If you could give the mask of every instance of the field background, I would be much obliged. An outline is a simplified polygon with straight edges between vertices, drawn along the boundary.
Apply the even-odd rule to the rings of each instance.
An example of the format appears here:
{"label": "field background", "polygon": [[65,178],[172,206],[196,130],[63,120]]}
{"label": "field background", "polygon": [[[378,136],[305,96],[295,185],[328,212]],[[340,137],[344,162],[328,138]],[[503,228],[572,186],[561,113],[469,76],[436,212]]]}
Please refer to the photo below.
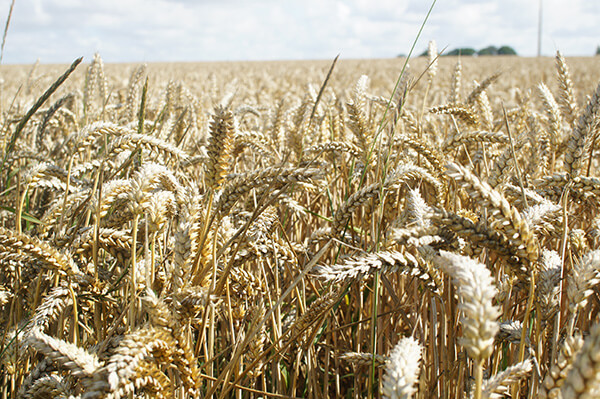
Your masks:
{"label": "field background", "polygon": [[82,64],[22,127],[18,124],[67,65],[1,66],[2,155],[0,198],[0,368],[2,397],[237,397],[501,397],[510,393],[515,397],[571,397],[596,392],[600,330],[595,326],[599,309],[600,241],[598,158],[600,57],[557,59],[510,57],[422,57],[412,60],[392,97],[404,59],[338,60],[322,95],[318,95],[332,61],[306,61],[104,65],[98,56],[92,64]]}
{"label": "field background", "polygon": [[[245,86],[236,88],[244,96],[236,96],[234,101],[240,103],[257,101],[256,88],[264,84],[267,89],[261,93],[267,101],[271,97],[279,98],[285,93],[302,96],[309,83],[320,87],[332,60],[322,60],[314,61],[301,60],[297,61],[172,63],[148,63],[149,91],[157,94],[166,87],[170,80],[181,81],[202,101],[212,100],[208,94],[215,95],[226,90],[226,86],[236,81],[245,81]],[[530,89],[543,82],[555,90],[557,83],[554,57],[528,58],[524,57],[480,56],[462,58],[464,84],[469,85],[474,80],[482,80],[497,72],[503,72],[502,78],[486,90],[505,101],[511,100],[511,92],[513,88]],[[352,90],[354,84],[362,74],[370,78],[370,95],[390,95],[404,63],[404,58],[372,60],[339,60],[328,85],[337,93]],[[8,105],[17,88],[23,85],[40,94],[66,69],[66,65],[7,65],[3,66],[4,87],[8,95],[3,96],[3,105]],[[568,57],[568,64],[571,70],[571,77],[578,91],[580,100],[594,89],[598,81],[600,60],[593,57]],[[109,88],[124,89],[133,70],[142,64],[108,64],[104,66]],[[446,56],[438,59],[439,71],[434,87],[439,91],[448,93],[457,57]],[[83,90],[82,85],[86,72],[83,64],[61,90]],[[425,71],[429,61],[426,56],[410,60],[410,71],[415,78]],[[428,101],[434,105],[436,100],[443,101],[434,97]],[[420,83],[420,88],[425,89],[426,79]],[[149,96],[157,100],[157,96]]]}

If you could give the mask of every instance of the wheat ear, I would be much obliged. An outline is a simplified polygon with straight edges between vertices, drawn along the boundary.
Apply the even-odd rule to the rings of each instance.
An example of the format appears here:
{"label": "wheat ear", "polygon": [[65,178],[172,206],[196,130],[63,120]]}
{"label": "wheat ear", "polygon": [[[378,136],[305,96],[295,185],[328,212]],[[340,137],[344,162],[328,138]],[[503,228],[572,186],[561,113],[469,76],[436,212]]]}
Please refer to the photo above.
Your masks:
{"label": "wheat ear", "polygon": [[447,114],[452,115],[456,117],[467,125],[474,127],[478,125],[479,121],[476,115],[471,108],[463,105],[451,104],[432,108],[430,110],[431,113],[440,114]]}
{"label": "wheat ear", "polygon": [[408,337],[400,340],[390,354],[386,367],[382,389],[383,397],[389,399],[410,399],[416,391],[415,386],[419,376],[422,347],[417,340],[412,337]]}
{"label": "wheat ear", "polygon": [[533,264],[538,258],[538,241],[525,220],[523,218],[518,210],[508,202],[504,196],[474,175],[471,171],[455,163],[451,163],[447,165],[447,174],[461,184],[466,189],[473,199],[483,206],[489,207],[492,215],[496,215],[500,222],[492,225],[496,229],[502,232],[517,249],[519,257],[526,259]]}
{"label": "wheat ear", "polygon": [[474,399],[481,399],[482,395],[483,375],[483,362],[492,354],[495,336],[499,330],[499,324],[497,320],[501,313],[498,307],[493,304],[493,299],[497,292],[491,273],[484,265],[470,258],[444,251],[440,251],[440,255],[434,258],[434,262],[445,272],[451,276],[457,289],[460,302],[459,309],[462,313],[461,321],[463,329],[462,337],[459,342],[464,346],[468,354],[475,362],[475,376]]}
{"label": "wheat ear", "polygon": [[561,346],[556,363],[551,366],[546,375],[540,387],[539,394],[541,399],[557,398],[560,397],[560,390],[572,366],[577,354],[583,346],[584,342],[582,337],[577,335],[573,337],[567,337]]}
{"label": "wheat ear", "polygon": [[584,111],[582,112],[572,133],[567,143],[567,149],[565,153],[565,167],[567,172],[576,177],[582,165],[586,143],[590,140],[593,133],[597,126],[600,115],[600,84],[598,84]]}
{"label": "wheat ear", "polygon": [[585,340],[584,345],[578,353],[574,361],[571,369],[567,375],[562,386],[561,391],[563,399],[586,398],[598,397],[598,385],[600,381],[600,324],[595,324],[591,329],[590,334]]}
{"label": "wheat ear", "polygon": [[578,107],[574,90],[573,83],[571,79],[569,68],[565,59],[559,51],[557,51],[556,58],[556,66],[558,74],[558,78],[560,93],[558,100],[560,108],[565,119],[572,125],[574,122],[578,113]]}
{"label": "wheat ear", "polygon": [[600,250],[588,252],[579,262],[574,263],[570,273],[567,278],[568,283],[567,288],[568,318],[569,336],[573,331],[573,326],[578,310],[582,309],[586,306],[589,296],[593,294],[593,287],[600,282]]}
{"label": "wheat ear", "polygon": [[205,183],[208,189],[218,189],[223,182],[229,166],[229,160],[231,156],[235,127],[233,113],[229,109],[218,106],[215,110],[213,119],[210,125],[210,132],[209,143],[207,150],[209,157],[206,166]]}
{"label": "wheat ear", "polygon": [[484,382],[483,385],[482,398],[487,399],[500,399],[505,397],[510,392],[511,385],[526,377],[532,371],[532,361],[528,359],[515,365],[509,367]]}
{"label": "wheat ear", "polygon": [[323,265],[315,268],[315,274],[326,281],[341,282],[349,279],[358,278],[363,278],[371,275],[378,271],[382,273],[399,272],[406,275],[415,276],[427,285],[433,292],[437,292],[440,288],[436,282],[435,276],[431,276],[426,267],[421,266],[417,258],[409,253],[403,253],[396,251],[387,251],[374,253],[347,259],[344,263],[331,265]]}
{"label": "wheat ear", "polygon": [[46,356],[56,365],[60,368],[68,370],[74,377],[81,378],[85,377],[90,378],[97,370],[100,366],[97,356],[86,351],[73,344],[52,337],[47,335],[35,327],[30,333],[27,339],[27,344]]}

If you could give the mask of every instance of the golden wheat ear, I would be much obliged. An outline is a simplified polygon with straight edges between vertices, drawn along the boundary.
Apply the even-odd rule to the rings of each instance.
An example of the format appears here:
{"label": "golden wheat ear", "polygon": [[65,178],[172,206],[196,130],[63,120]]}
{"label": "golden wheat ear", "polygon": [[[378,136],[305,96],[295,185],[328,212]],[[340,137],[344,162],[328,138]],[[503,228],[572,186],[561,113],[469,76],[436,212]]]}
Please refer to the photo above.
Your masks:
{"label": "golden wheat ear", "polygon": [[538,90],[543,104],[547,120],[547,127],[546,131],[550,137],[551,150],[556,152],[559,143],[561,143],[563,139],[562,134],[562,116],[560,112],[559,106],[553,95],[544,83],[540,83],[538,86]]}
{"label": "golden wheat ear", "polygon": [[499,324],[497,320],[501,313],[499,308],[493,304],[493,300],[497,293],[491,273],[484,265],[470,258],[441,250],[439,255],[434,258],[434,263],[450,276],[457,290],[459,301],[458,309],[461,313],[462,335],[458,342],[465,348],[469,356],[475,361],[475,385],[473,389],[474,398],[481,398],[483,390],[483,363],[492,355],[495,337],[499,330]]}
{"label": "golden wheat ear", "polygon": [[484,265],[470,258],[441,250],[439,255],[434,259],[434,263],[446,273],[451,276],[457,289],[460,302],[459,308],[462,312],[463,335],[461,342],[471,357],[479,362],[488,358],[492,353],[495,336],[499,330],[499,324],[497,320],[500,315],[499,308],[492,303],[497,291],[491,273]]}
{"label": "golden wheat ear", "polygon": [[400,340],[397,345],[393,348],[386,365],[385,374],[383,380],[382,393],[384,398],[393,399],[411,399],[416,391],[415,385],[417,384],[420,370],[420,365],[423,348],[419,342],[411,336]]}
{"label": "golden wheat ear", "polygon": [[573,83],[571,79],[570,71],[565,59],[559,51],[557,51],[556,58],[556,65],[558,76],[559,87],[560,93],[558,99],[559,106],[563,116],[568,123],[573,127],[578,113],[578,107]]}
{"label": "golden wheat ear", "polygon": [[121,122],[125,124],[132,121],[135,115],[136,108],[137,104],[138,94],[140,93],[143,82],[143,76],[146,74],[147,66],[146,64],[142,64],[132,71],[129,81],[125,105],[123,112],[121,116]]}
{"label": "golden wheat ear", "polygon": [[427,264],[408,252],[404,253],[397,251],[382,251],[346,259],[343,263],[331,265],[322,265],[315,268],[314,273],[320,278],[326,281],[341,282],[352,279],[367,278],[376,272],[389,273],[397,272],[401,274],[417,277],[422,282],[433,292],[437,292],[441,289],[435,275],[431,275],[433,271],[428,268]]}
{"label": "golden wheat ear", "polygon": [[11,230],[0,227],[0,254],[5,253],[5,254],[14,253],[17,255],[23,255],[38,262],[46,268],[78,278],[82,276],[77,266],[70,257],[58,251],[51,245],[34,237],[14,232]]}
{"label": "golden wheat ear", "polygon": [[587,305],[588,299],[594,292],[594,288],[600,281],[600,250],[589,252],[578,261],[574,263],[567,278],[567,288],[566,292],[567,296],[568,314],[567,318],[568,322],[568,330],[567,332],[570,336],[573,332],[573,327],[579,311],[583,309]]}
{"label": "golden wheat ear", "polygon": [[[463,248],[466,254],[473,257],[480,255],[485,248],[492,250],[503,258],[509,259],[512,257],[517,257],[517,253],[514,247],[505,236],[484,223],[478,222],[476,223],[469,218],[441,209],[434,209],[431,218],[434,225],[441,229],[445,229],[449,230],[468,242]],[[515,274],[520,275],[527,275],[527,269],[522,263],[513,265]]]}
{"label": "golden wheat ear", "polygon": [[514,247],[519,257],[530,262],[532,264],[536,262],[539,256],[538,241],[519,211],[509,203],[503,195],[489,186],[486,182],[482,181],[469,170],[461,165],[454,163],[448,163],[446,175],[452,178],[466,190],[474,201],[485,207],[487,207],[491,215],[497,222],[492,222],[492,227],[500,232],[507,237],[509,241]]}
{"label": "golden wheat ear", "polygon": [[497,72],[485,79],[480,83],[478,83],[468,96],[465,102],[467,105],[471,105],[475,102],[482,92],[483,92],[493,83],[501,76],[501,72]]}
{"label": "golden wheat ear", "polygon": [[462,63],[459,57],[456,64],[453,72],[452,79],[450,86],[450,92],[448,98],[448,103],[454,105],[459,103],[460,99],[461,80],[462,74]]}
{"label": "golden wheat ear", "polygon": [[117,137],[111,142],[107,156],[108,159],[116,159],[118,155],[126,151],[135,151],[142,148],[150,157],[154,158],[163,157],[166,164],[170,161],[181,162],[184,164],[188,161],[188,156],[185,152],[174,145],[164,140],[145,134],[132,133]]}
{"label": "golden wheat ear", "polygon": [[457,104],[451,104],[449,105],[439,106],[430,109],[430,112],[436,114],[442,114],[451,115],[455,117],[459,120],[463,122],[468,126],[475,127],[479,124],[479,120],[477,116],[473,111],[471,107],[466,106]]}
{"label": "golden wheat ear", "polygon": [[54,398],[58,397],[71,398],[79,398],[79,396],[76,397],[69,394],[70,390],[69,385],[65,378],[57,375],[50,375],[46,374],[30,381],[25,381],[19,390],[19,397],[26,398]]}
{"label": "golden wheat ear", "polygon": [[243,195],[248,194],[251,190],[268,186],[270,190],[274,191],[282,188],[289,184],[300,183],[311,183],[323,176],[322,171],[316,168],[293,168],[270,167],[242,174],[232,179],[224,184],[215,204],[215,212],[224,215],[228,214],[231,209],[235,204]]}
{"label": "golden wheat ear", "polygon": [[426,159],[428,163],[428,169],[433,175],[438,176],[442,175],[445,169],[444,166],[444,161],[445,155],[437,150],[434,146],[423,138],[419,138],[418,136],[413,136],[401,135],[394,140],[394,148],[400,148],[407,146]]}
{"label": "golden wheat ear", "polygon": [[91,378],[100,367],[100,363],[96,355],[90,353],[74,344],[66,342],[50,336],[35,327],[29,334],[26,341],[28,345],[44,355],[54,363],[59,369],[66,370],[73,376],[77,378]]}
{"label": "golden wheat ear", "polygon": [[443,148],[444,152],[451,152],[463,145],[467,145],[479,143],[493,143],[506,144],[509,142],[509,138],[506,134],[501,132],[479,131],[474,131],[472,132],[466,132],[453,136],[443,144]]}
{"label": "golden wheat ear", "polygon": [[566,377],[561,388],[562,398],[566,399],[583,398],[591,398],[598,397],[598,388],[600,381],[600,324],[597,323],[591,328],[590,335],[586,338],[582,348],[577,354],[571,368]]}
{"label": "golden wheat ear", "polygon": [[84,83],[83,97],[84,115],[89,120],[90,113],[93,112],[94,100],[99,99],[99,103],[101,107],[104,107],[107,94],[107,81],[104,72],[104,65],[99,53],[95,53],[93,59],[88,68]]}
{"label": "golden wheat ear", "polygon": [[361,152],[365,158],[367,156],[373,137],[373,132],[369,123],[367,115],[366,94],[369,79],[366,75],[362,75],[357,82],[354,91],[354,98],[346,104],[348,113],[348,125],[351,131],[355,136],[357,144],[361,151]]}
{"label": "golden wheat ear", "polygon": [[512,384],[518,382],[529,375],[533,366],[532,361],[528,359],[515,365],[509,367],[483,382],[482,399],[500,399],[506,397],[510,392]]}
{"label": "golden wheat ear", "polygon": [[562,264],[560,256],[557,251],[544,250],[540,259],[540,270],[537,279],[535,298],[536,302],[539,306],[542,320],[546,321],[552,318],[559,310],[558,302],[559,298],[559,287],[561,267]]}
{"label": "golden wheat ear", "polygon": [[585,155],[585,147],[591,140],[597,125],[600,118],[600,85],[599,83],[588,102],[585,109],[581,112],[576,124],[568,140],[564,159],[566,172],[574,176],[579,175],[579,170],[582,166]]}
{"label": "golden wheat ear", "polygon": [[[107,397],[120,398],[139,392],[147,386],[158,386],[164,390],[169,390],[168,385],[162,386],[161,382],[169,382],[162,375],[158,379],[152,375],[160,374],[157,369],[163,360],[168,359],[180,369],[180,365],[177,358],[178,352],[172,337],[165,329],[148,326],[137,330],[123,337],[119,342],[113,353],[86,383],[86,391],[83,397],[90,398],[103,398]],[[184,379],[184,383],[189,390],[189,382]]]}
{"label": "golden wheat ear", "polygon": [[215,108],[212,122],[210,125],[210,132],[209,143],[207,148],[208,156],[209,157],[205,168],[205,182],[207,190],[214,189],[218,189],[222,184],[229,167],[229,162],[232,150],[235,127],[234,116],[230,109],[219,106]]}
{"label": "golden wheat ear", "polygon": [[370,353],[354,352],[346,352],[338,356],[340,359],[352,364],[357,367],[364,367],[371,366],[374,362],[376,367],[383,367],[387,365],[390,360],[389,356],[384,356]]}
{"label": "golden wheat ear", "polygon": [[314,328],[318,328],[326,315],[332,307],[339,299],[339,290],[333,290],[323,295],[315,300],[306,311],[306,312],[296,319],[286,332],[286,336],[284,341],[284,346],[286,346],[292,342],[299,346],[308,344],[307,338],[311,336]]}
{"label": "golden wheat ear", "polygon": [[579,334],[572,337],[567,337],[561,345],[557,360],[549,369],[539,389],[539,397],[542,399],[553,398],[557,398],[561,395],[560,391],[578,353],[583,346],[584,342],[583,338]]}

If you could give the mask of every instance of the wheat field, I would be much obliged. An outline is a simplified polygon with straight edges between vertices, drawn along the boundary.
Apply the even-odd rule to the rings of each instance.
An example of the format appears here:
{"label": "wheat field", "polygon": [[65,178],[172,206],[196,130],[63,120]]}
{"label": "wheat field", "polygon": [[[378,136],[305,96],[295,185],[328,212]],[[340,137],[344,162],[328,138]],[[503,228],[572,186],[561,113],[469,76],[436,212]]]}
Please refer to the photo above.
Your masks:
{"label": "wheat field", "polygon": [[403,71],[404,59],[127,65],[104,64],[99,56],[79,65],[0,66],[0,85],[0,369],[2,398],[119,398],[123,397],[304,398],[590,398],[600,396],[600,233],[599,198],[600,71],[598,58],[439,57],[432,43],[428,57],[414,58]]}

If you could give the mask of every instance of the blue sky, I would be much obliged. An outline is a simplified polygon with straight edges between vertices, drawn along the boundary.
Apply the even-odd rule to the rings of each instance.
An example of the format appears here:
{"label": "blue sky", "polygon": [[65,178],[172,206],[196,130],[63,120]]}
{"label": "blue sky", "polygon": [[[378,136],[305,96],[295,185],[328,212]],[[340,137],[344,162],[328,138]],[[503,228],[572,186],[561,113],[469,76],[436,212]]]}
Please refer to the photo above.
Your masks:
{"label": "blue sky", "polygon": [[[97,50],[107,62],[311,59],[331,59],[340,52],[342,58],[388,58],[401,53],[407,54],[430,4],[429,0],[197,0],[16,0],[5,48],[4,63],[33,63],[39,58],[42,63],[67,63],[82,55],[89,61]],[[533,56],[537,51],[538,0],[438,0],[416,48],[419,53],[425,49],[429,40],[435,39],[439,48],[473,47],[477,49],[491,45],[511,45],[520,55]],[[543,0],[543,55],[553,55],[558,48],[564,55],[593,55],[600,41],[600,0]],[[0,5],[0,23],[4,25],[11,0],[1,0]]]}

